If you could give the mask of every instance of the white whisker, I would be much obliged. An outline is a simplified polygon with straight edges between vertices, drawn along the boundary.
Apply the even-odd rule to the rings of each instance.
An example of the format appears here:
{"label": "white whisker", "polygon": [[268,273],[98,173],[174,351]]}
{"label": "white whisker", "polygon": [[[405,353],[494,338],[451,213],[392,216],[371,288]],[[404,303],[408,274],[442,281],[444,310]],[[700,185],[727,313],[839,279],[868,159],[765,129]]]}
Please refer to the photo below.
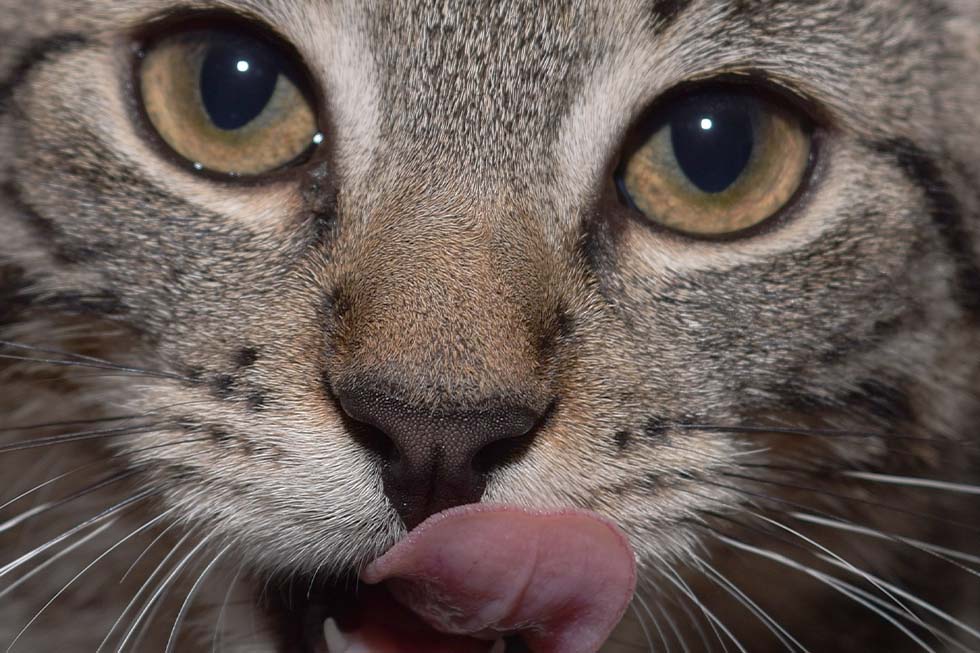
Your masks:
{"label": "white whisker", "polygon": [[15,527],[34,516],[50,508],[54,505],[54,502],[47,502],[25,511],[15,517],[8,520],[0,525],[0,534]]}
{"label": "white whisker", "polygon": [[[928,602],[912,594],[893,584],[883,580],[879,577],[863,572],[862,575],[866,574],[891,591],[924,609],[943,620],[975,638],[980,640],[980,632],[958,619]],[[852,571],[852,570],[828,556],[817,554],[816,557],[836,566]]]}
{"label": "white whisker", "polygon": [[635,616],[642,632],[647,646],[650,653],[654,653],[655,649],[652,638],[648,629],[644,622],[641,614],[634,603],[631,603],[629,608]]}
{"label": "white whisker", "polygon": [[[869,602],[900,619],[910,621],[926,630],[949,645],[967,653],[976,653],[957,641],[957,639],[938,628],[925,622],[910,619],[906,614],[884,599],[857,586],[832,576],[828,576],[828,584],[832,583],[834,588],[846,593],[850,598],[857,600],[856,596],[866,600],[858,602],[870,609],[874,609]],[[895,624],[894,620],[888,619],[889,622]],[[881,615],[880,611],[874,610],[877,614]],[[909,632],[902,628],[902,632]]]}
{"label": "white whisker", "polygon": [[157,601],[172,584],[197,553],[201,551],[210,540],[212,535],[208,535],[195,545],[187,555],[177,563],[151,595],[133,621],[131,626],[116,649],[116,653],[121,653],[147,614]]}
{"label": "white whisker", "polygon": [[715,538],[731,546],[778,563],[801,572],[826,584],[877,614],[893,625],[925,650],[931,653],[936,653],[934,649],[929,646],[909,629],[869,602],[854,594],[855,588],[835,577],[825,574],[787,557],[772,551],[759,548],[719,534],[712,534]]}
{"label": "white whisker", "polygon": [[216,620],[214,635],[212,639],[212,653],[217,653],[221,639],[224,616],[232,593],[237,583],[244,568],[244,562],[239,567],[227,590]]}
{"label": "white whisker", "polygon": [[842,475],[863,480],[880,483],[912,487],[918,487],[971,495],[980,496],[980,486],[955,483],[913,477],[897,476],[864,472],[846,471]]}
{"label": "white whisker", "polygon": [[710,578],[734,597],[761,621],[791,653],[795,651],[790,642],[806,653],[810,653],[807,649],[743,591],[700,556],[693,555],[694,560],[707,571]]}
{"label": "white whisker", "polygon": [[30,579],[50,566],[62,558],[76,550],[99,535],[110,527],[115,524],[115,519],[96,529],[65,548],[13,582],[0,592],[0,599],[8,595]]}
{"label": "white whisker", "polygon": [[[803,534],[773,519],[754,513],[748,513],[795,536],[821,551],[834,560],[841,566],[855,574],[860,576],[886,596],[916,621],[921,623],[921,619],[880,583],[876,582],[877,578],[854,565],[828,548]],[[822,557],[818,553],[816,557]]]}
{"label": "white whisker", "polygon": [[[685,653],[691,653],[680,631],[677,626],[675,621],[671,616],[668,611],[664,609],[659,600],[653,600],[653,606],[660,614],[668,625],[674,635],[676,641],[678,642]],[[656,597],[663,597],[664,593],[657,583],[650,581],[656,592]]]}
{"label": "white whisker", "polygon": [[147,497],[154,493],[154,490],[146,490],[122,501],[59,535],[45,543],[35,548],[0,568],[0,577],[4,576],[20,566],[88,527],[101,522],[134,503]]}
{"label": "white whisker", "polygon": [[[95,653],[101,653],[111,638],[113,634],[153,580],[161,573],[169,561],[189,538],[193,531],[190,531],[182,537],[162,559],[138,589],[131,600],[127,604],[116,620],[112,625],[97,649]],[[161,537],[162,533],[153,541],[155,542]],[[147,549],[144,549],[144,555]],[[164,532],[170,528],[169,526]]]}
{"label": "white whisker", "polygon": [[186,597],[179,610],[172,629],[165,649],[165,653],[173,653],[179,631],[193,600],[201,585],[207,576],[226,553],[231,548],[232,544],[228,544],[216,554],[212,561],[207,565],[189,590]]}
{"label": "white whisker", "polygon": [[702,627],[701,621],[688,606],[685,597],[677,595],[676,591],[673,591],[671,595],[676,604],[687,617],[689,621],[694,627],[697,632],[706,652],[713,653],[714,649],[709,638]]}
{"label": "white whisker", "polygon": [[[74,576],[48,601],[41,607],[17,635],[7,649],[7,653],[11,651],[16,643],[48,608],[82,576],[98,563],[109,555],[120,546],[141,532],[149,528],[162,519],[169,513],[172,509],[145,523],[121,539],[93,560]],[[81,544],[100,534],[115,524],[117,520],[112,520],[102,526],[76,545]]]}
{"label": "white whisker", "polygon": [[[717,616],[701,601],[693,591],[673,569],[668,567],[663,570],[665,574],[665,578],[674,585],[684,594],[689,597],[696,607],[701,610],[708,620],[718,628],[720,628],[742,653],[748,653],[742,644]],[[727,652],[727,648],[723,640],[718,636],[723,648]]]}
{"label": "white whisker", "polygon": [[177,522],[173,522],[161,531],[141,552],[130,565],[119,580],[119,584],[123,584],[129,576],[138,565],[154,546],[170,532],[173,528],[177,526]]}
{"label": "white whisker", "polygon": [[649,606],[639,592],[634,597],[635,603],[631,603],[631,608],[636,616],[642,630],[649,649],[651,653],[656,650],[650,633],[643,620],[642,616],[636,606],[636,602],[640,605],[653,624],[658,633],[660,639],[665,647],[665,651],[670,651],[669,646]]}
{"label": "white whisker", "polygon": [[[834,520],[804,513],[786,513],[792,518],[809,523],[860,534],[875,538],[906,544],[930,554],[936,555],[945,560],[951,558],[980,565],[980,557],[915,539],[909,538],[843,521]],[[961,565],[957,565],[958,567],[980,578],[980,571]],[[955,565],[955,560],[947,560]]]}

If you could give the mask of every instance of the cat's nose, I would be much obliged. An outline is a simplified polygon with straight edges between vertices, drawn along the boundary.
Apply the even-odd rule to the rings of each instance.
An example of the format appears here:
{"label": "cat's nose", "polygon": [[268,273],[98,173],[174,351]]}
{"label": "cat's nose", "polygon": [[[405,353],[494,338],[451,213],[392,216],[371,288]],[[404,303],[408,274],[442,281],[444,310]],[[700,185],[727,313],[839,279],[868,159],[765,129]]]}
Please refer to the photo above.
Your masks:
{"label": "cat's nose", "polygon": [[436,408],[409,405],[400,399],[378,391],[360,388],[349,390],[336,390],[337,397],[345,413],[354,420],[353,431],[362,438],[375,439],[373,448],[385,457],[383,476],[385,492],[409,529],[433,514],[451,507],[479,501],[484,491],[487,473],[527,446],[544,412],[524,406],[501,402],[496,405],[482,405],[478,408],[443,410]]}

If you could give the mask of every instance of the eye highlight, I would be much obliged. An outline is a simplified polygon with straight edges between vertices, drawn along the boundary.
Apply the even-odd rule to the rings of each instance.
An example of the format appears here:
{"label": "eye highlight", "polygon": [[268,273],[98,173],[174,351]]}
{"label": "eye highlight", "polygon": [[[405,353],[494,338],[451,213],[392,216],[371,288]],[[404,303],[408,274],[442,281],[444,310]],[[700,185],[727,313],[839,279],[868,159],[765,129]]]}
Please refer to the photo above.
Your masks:
{"label": "eye highlight", "polygon": [[237,176],[256,176],[288,166],[322,141],[306,80],[282,47],[248,29],[232,27],[199,27],[171,33],[152,42],[141,51],[137,75],[143,109],[150,122],[164,142],[196,169]]}
{"label": "eye highlight", "polygon": [[812,156],[811,129],[802,116],[779,103],[745,89],[721,89],[699,91],[676,100],[652,116],[634,136],[616,175],[617,188],[628,202],[653,222],[690,236],[713,237],[733,235],[760,224],[776,214],[792,200],[804,182]]}

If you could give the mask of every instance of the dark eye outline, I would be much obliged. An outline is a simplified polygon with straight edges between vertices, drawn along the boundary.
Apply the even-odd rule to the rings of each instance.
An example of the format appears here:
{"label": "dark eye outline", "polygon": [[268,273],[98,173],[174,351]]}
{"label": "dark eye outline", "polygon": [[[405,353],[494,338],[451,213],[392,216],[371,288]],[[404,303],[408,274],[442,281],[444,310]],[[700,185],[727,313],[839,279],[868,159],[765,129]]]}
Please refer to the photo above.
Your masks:
{"label": "dark eye outline", "polygon": [[[688,241],[722,243],[751,238],[771,232],[787,222],[801,212],[821,177],[824,166],[824,154],[828,121],[825,112],[813,101],[794,92],[784,85],[774,82],[768,75],[754,71],[718,75],[704,80],[681,83],[661,95],[641,113],[628,130],[608,175],[617,203],[644,225],[660,234]],[[648,216],[635,205],[620,183],[625,165],[633,154],[638,150],[663,126],[674,104],[694,95],[708,92],[750,95],[775,105],[799,117],[810,138],[810,153],[800,184],[783,206],[773,214],[746,228],[722,234],[702,234],[687,232],[668,226]]]}
{"label": "dark eye outline", "polygon": [[266,172],[250,175],[223,172],[201,167],[178,152],[161,136],[148,115],[142,95],[140,80],[142,62],[146,52],[159,42],[186,32],[199,31],[235,31],[261,41],[279,52],[288,66],[284,72],[309,104],[315,117],[318,134],[329,134],[323,91],[315,81],[299,51],[285,38],[274,31],[266,22],[255,16],[224,11],[183,9],[178,8],[150,19],[130,33],[129,77],[126,90],[139,135],[153,146],[166,160],[198,177],[221,183],[252,186],[299,177],[309,165],[326,156],[328,136],[322,143],[311,143],[306,149],[287,163]]}

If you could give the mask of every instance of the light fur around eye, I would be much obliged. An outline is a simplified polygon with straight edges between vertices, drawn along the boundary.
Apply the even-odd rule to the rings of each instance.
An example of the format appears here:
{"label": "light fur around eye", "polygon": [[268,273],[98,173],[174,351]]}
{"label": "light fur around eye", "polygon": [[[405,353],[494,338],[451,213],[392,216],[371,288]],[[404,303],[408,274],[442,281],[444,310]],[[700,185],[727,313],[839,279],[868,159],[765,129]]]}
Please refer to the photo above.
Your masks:
{"label": "light fur around eye", "polygon": [[770,101],[741,92],[731,93],[722,91],[699,93],[677,101],[652,118],[628,155],[617,176],[620,191],[633,206],[655,223],[689,235],[710,237],[732,235],[760,224],[776,214],[789,203],[804,181],[811,160],[812,138],[800,116]]}
{"label": "light fur around eye", "polygon": [[197,169],[242,176],[260,175],[289,165],[320,140],[315,111],[293,75],[288,74],[289,61],[271,45],[260,39],[230,30],[199,29],[166,37],[144,49],[138,75],[143,107],[151,123],[165,143]]}

